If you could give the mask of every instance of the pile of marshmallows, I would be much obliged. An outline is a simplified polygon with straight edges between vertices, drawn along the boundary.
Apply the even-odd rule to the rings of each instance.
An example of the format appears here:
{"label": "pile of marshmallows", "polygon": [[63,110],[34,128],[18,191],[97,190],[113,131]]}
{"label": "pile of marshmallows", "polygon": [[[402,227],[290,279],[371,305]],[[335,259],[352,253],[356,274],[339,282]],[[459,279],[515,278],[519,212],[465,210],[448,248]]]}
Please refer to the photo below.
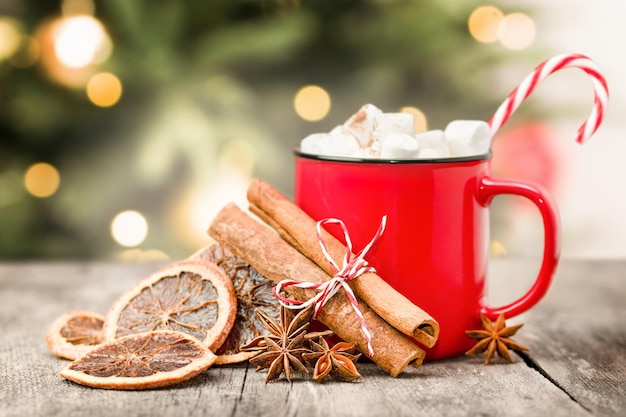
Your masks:
{"label": "pile of marshmallows", "polygon": [[413,114],[407,113],[385,113],[372,104],[366,104],[342,125],[337,126],[328,133],[315,133],[308,136],[301,141],[300,149],[302,153],[327,156],[356,158],[403,159],[432,159],[454,157],[462,157],[485,154],[489,151],[492,134],[488,124],[484,121],[466,120],[451,121],[444,130],[432,130],[415,134]]}

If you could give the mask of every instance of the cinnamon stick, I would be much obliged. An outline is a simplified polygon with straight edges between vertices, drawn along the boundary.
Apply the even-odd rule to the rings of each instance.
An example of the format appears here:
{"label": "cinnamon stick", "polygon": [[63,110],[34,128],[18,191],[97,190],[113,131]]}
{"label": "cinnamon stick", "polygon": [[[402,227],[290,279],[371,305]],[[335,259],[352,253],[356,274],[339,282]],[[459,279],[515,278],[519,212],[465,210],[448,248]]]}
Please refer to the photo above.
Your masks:
{"label": "cinnamon stick", "polygon": [[[288,243],[314,262],[328,274],[332,276],[333,272],[320,247],[316,231],[316,221],[268,183],[257,179],[252,182],[248,188],[247,197],[250,203],[250,211],[274,228]],[[416,340],[427,347],[431,347],[436,343],[439,333],[439,325],[430,315],[397,291],[375,273],[369,272],[361,275],[349,284],[357,295],[394,328]],[[341,260],[346,252],[346,246],[323,229],[323,238],[329,253],[334,260]]]}
{"label": "cinnamon stick", "polygon": [[[325,272],[282,239],[270,229],[252,218],[231,202],[221,210],[214,219],[208,230],[209,235],[236,255],[251,265],[274,283],[286,279],[307,282],[321,283],[329,279]],[[381,318],[362,302],[358,302],[372,336],[372,345],[374,352],[372,359],[377,365],[394,377],[398,375],[410,364],[420,366],[426,353]],[[358,349],[362,352],[367,352],[367,342],[353,308],[345,294],[340,291],[331,298],[320,312],[318,319],[342,339],[349,342],[356,342]],[[303,301],[313,297],[315,291],[290,287],[286,289],[292,297]]]}

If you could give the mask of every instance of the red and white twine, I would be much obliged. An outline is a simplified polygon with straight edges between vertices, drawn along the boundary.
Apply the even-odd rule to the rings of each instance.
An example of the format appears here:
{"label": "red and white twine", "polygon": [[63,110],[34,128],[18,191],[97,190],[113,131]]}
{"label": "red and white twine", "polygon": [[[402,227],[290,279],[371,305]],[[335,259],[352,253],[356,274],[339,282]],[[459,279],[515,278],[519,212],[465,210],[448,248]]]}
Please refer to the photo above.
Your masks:
{"label": "red and white twine", "polygon": [[[274,287],[273,292],[280,304],[287,308],[294,309],[303,309],[315,303],[315,310],[314,317],[317,317],[324,306],[336,292],[343,288],[356,314],[367,342],[369,356],[373,357],[372,337],[364,317],[359,307],[356,297],[348,283],[365,272],[375,272],[374,268],[370,266],[364,258],[367,253],[378,240],[384,232],[387,218],[385,214],[382,219],[377,232],[366,246],[355,256],[352,252],[352,243],[346,226],[341,220],[334,218],[323,219],[317,222],[316,229],[317,235],[322,252],[330,264],[334,272],[332,279],[323,283],[315,283],[290,280],[282,280]],[[324,224],[338,224],[342,229],[346,243],[346,250],[341,267],[336,263],[329,253],[324,242],[321,229]],[[305,302],[280,296],[280,292],[283,288],[292,286],[297,288],[319,290],[317,294]]]}
{"label": "red and white twine", "polygon": [[566,54],[556,56],[545,61],[536,67],[534,71],[525,78],[520,85],[513,90],[488,121],[493,136],[516,110],[521,104],[534,90],[539,83],[550,75],[562,69],[573,67],[581,69],[591,77],[594,89],[594,103],[592,111],[589,117],[578,129],[576,141],[581,144],[591,137],[601,124],[604,117],[609,95],[607,83],[598,66],[586,56],[581,54]]}

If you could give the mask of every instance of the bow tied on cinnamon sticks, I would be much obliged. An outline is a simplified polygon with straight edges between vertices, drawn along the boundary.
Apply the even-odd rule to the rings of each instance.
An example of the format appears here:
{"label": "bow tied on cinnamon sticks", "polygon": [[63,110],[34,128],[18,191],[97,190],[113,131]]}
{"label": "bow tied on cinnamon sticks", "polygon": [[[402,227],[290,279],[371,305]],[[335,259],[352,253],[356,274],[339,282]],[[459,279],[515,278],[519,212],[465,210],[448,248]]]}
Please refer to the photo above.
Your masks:
{"label": "bow tied on cinnamon sticks", "polygon": [[[273,291],[280,304],[287,308],[294,309],[305,308],[309,305],[315,305],[315,313],[314,318],[318,317],[319,313],[329,299],[338,291],[343,289],[356,314],[367,342],[369,358],[374,355],[371,339],[371,334],[359,307],[359,303],[348,283],[366,272],[376,272],[374,268],[368,265],[364,258],[367,253],[382,235],[386,224],[386,216],[383,216],[379,228],[368,244],[355,256],[352,252],[352,243],[346,226],[341,219],[329,218],[321,220],[316,223],[316,230],[320,247],[325,257],[333,269],[334,274],[330,280],[321,284],[317,283],[302,282],[285,280],[279,282]],[[327,223],[340,225],[343,231],[347,247],[343,260],[343,267],[339,266],[328,252],[322,234],[322,226]],[[291,286],[303,288],[315,289],[319,291],[317,295],[306,301],[287,298],[281,295],[281,289]]]}
{"label": "bow tied on cinnamon sticks", "polygon": [[[269,279],[277,283],[285,280],[318,284],[322,284],[336,275],[335,265],[328,260],[320,244],[323,240],[327,255],[334,259],[342,259],[350,249],[324,229],[317,226],[314,220],[277,190],[262,180],[255,180],[249,186],[247,196],[250,206],[250,211],[274,229],[277,233],[251,217],[233,203],[227,205],[217,214],[208,230],[209,235],[255,268]],[[439,332],[439,325],[431,316],[395,290],[372,270],[367,270],[346,284],[353,290],[363,319],[372,338],[367,338],[362,329],[362,324],[345,292],[340,291],[326,301],[317,318],[345,342],[354,342],[361,352],[374,354],[370,358],[382,369],[394,377],[398,375],[410,364],[417,367],[421,365],[425,356],[424,350],[409,338],[429,348],[436,343]],[[291,286],[285,289],[293,299],[305,302],[317,295],[315,290]]]}

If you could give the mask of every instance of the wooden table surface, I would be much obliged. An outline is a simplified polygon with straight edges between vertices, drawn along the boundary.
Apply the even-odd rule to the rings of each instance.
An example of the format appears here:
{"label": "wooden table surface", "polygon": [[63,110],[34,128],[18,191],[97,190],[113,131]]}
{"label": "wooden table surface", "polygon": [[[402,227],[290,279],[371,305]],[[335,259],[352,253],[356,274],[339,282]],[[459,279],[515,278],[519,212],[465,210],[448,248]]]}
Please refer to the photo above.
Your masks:
{"label": "wooden table surface", "polygon": [[[162,265],[78,262],[0,263],[0,324],[2,331],[0,342],[0,416],[198,416],[429,416],[588,416],[626,416],[626,261],[562,260],[548,295],[531,311],[506,323],[526,323],[514,339],[532,349],[524,358],[514,354],[515,364],[498,361],[484,367],[482,356],[463,357],[439,362],[429,362],[416,369],[410,368],[397,378],[392,378],[370,363],[358,363],[363,378],[351,384],[329,381],[319,384],[301,377],[290,383],[283,379],[264,384],[265,374],[245,365],[213,367],[194,379],[175,387],[146,391],[118,391],[91,389],[67,381],[57,374],[67,362],[50,354],[43,338],[48,326],[56,317],[69,310],[83,309],[104,313],[119,294]],[[496,259],[491,261],[490,298],[495,303],[510,301],[525,290],[538,267],[538,261],[531,259]]]}

